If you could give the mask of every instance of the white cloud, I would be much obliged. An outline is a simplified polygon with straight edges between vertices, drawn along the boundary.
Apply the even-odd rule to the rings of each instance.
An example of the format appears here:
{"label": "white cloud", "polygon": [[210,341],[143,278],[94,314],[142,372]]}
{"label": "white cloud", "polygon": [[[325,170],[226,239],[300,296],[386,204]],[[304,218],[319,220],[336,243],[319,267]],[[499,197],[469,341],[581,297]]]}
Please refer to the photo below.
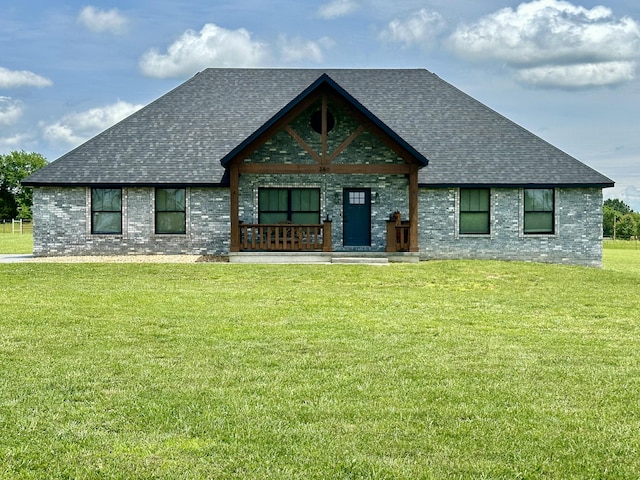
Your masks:
{"label": "white cloud", "polygon": [[568,88],[612,85],[634,80],[636,67],[634,62],[615,62],[608,62],[572,65],[553,65],[521,69],[516,74],[516,79],[523,83],[541,87],[563,87]]}
{"label": "white cloud", "polygon": [[78,16],[78,22],[93,32],[101,33],[105,32],[115,34],[121,34],[125,32],[128,25],[128,19],[124,16],[116,9],[108,10],[100,10],[92,6],[87,6],[83,8]]}
{"label": "white cloud", "polygon": [[69,114],[65,116],[57,122],[52,124],[43,126],[44,138],[53,143],[67,145],[78,145],[130,115],[136,111],[143,107],[143,105],[136,105],[121,101],[104,107],[91,109],[87,111]]}
{"label": "white cloud", "polygon": [[483,18],[474,24],[460,27],[448,40],[452,50],[461,57],[473,60],[498,60],[519,71],[518,78],[522,81],[531,81],[535,84],[547,86],[580,87],[619,83],[634,78],[635,62],[640,55],[640,25],[631,18],[625,17],[618,19],[608,7],[599,6],[589,9],[561,0],[537,0],[519,5],[516,9],[505,8]]}
{"label": "white cloud", "polygon": [[390,22],[387,26],[380,34],[380,38],[385,41],[398,42],[410,46],[418,45],[424,47],[430,46],[439,34],[443,32],[446,27],[446,22],[440,14],[423,8],[420,10],[403,19],[396,18]]}
{"label": "white cloud", "polygon": [[318,16],[325,19],[329,19],[346,16],[356,11],[359,7],[358,3],[351,0],[332,0],[331,2],[320,7],[317,12]]}
{"label": "white cloud", "polygon": [[21,102],[14,100],[9,97],[0,96],[0,125],[14,125],[22,115],[23,111]]}
{"label": "white cloud", "polygon": [[32,136],[28,134],[15,134],[15,135],[4,137],[0,137],[0,148],[5,149],[15,149],[19,148],[24,147],[25,143],[31,140]]}
{"label": "white cloud", "polygon": [[323,50],[333,47],[335,43],[332,39],[325,37],[317,41],[305,40],[299,37],[288,39],[285,35],[280,36],[278,44],[280,57],[285,62],[296,62],[308,60],[318,63],[322,62],[324,58]]}
{"label": "white cloud", "polygon": [[53,85],[53,81],[29,71],[14,71],[1,67],[0,68],[0,88],[13,88],[27,86],[39,87],[39,88]]}
{"label": "white cloud", "polygon": [[142,72],[146,75],[159,78],[177,77],[189,75],[208,67],[256,67],[262,65],[268,55],[268,50],[265,44],[252,40],[249,32],[244,29],[228,30],[213,24],[206,24],[199,33],[188,29],[181,37],[168,47],[166,55],[155,49],[146,52],[141,59],[139,64]]}

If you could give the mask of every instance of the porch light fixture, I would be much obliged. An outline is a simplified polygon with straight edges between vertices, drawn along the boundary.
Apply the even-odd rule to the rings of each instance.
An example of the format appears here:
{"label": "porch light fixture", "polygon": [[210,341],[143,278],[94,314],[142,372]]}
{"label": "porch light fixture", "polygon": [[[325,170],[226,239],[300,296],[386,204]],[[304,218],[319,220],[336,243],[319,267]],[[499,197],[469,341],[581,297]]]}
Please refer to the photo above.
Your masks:
{"label": "porch light fixture", "polygon": [[372,203],[377,203],[379,200],[379,193],[377,192],[373,193],[372,194]]}
{"label": "porch light fixture", "polygon": [[340,192],[336,191],[334,194],[334,201],[336,204],[340,204],[341,199],[341,195]]}

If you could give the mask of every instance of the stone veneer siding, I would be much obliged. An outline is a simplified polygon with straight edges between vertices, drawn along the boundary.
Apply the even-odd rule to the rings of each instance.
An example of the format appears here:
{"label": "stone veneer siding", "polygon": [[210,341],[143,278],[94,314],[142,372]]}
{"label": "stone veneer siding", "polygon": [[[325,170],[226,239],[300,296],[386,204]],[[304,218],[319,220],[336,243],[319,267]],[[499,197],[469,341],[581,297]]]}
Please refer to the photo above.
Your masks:
{"label": "stone veneer siding", "polygon": [[158,254],[225,254],[229,252],[230,237],[229,188],[187,188],[187,233],[182,235],[159,235],[154,233],[154,188],[123,188],[123,223],[122,234],[113,235],[91,234],[90,187],[35,187],[34,192],[34,256]]}
{"label": "stone veneer siding", "polygon": [[458,234],[459,205],[457,188],[421,188],[419,194],[419,238],[421,259],[493,259],[573,264],[602,267],[602,190],[598,188],[555,188],[555,233],[550,235],[529,235],[523,233],[523,188],[491,188],[490,235],[462,235]]}

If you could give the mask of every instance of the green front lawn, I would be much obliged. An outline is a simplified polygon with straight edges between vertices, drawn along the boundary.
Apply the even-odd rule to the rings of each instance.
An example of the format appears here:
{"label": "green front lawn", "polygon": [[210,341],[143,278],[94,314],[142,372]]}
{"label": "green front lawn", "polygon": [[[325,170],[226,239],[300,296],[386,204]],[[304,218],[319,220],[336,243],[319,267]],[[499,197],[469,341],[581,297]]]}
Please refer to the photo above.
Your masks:
{"label": "green front lawn", "polygon": [[385,267],[336,265],[314,266],[202,264],[0,264],[0,478],[270,478],[328,479],[371,478],[640,478],[640,295],[640,251],[605,251],[605,269],[484,261],[437,261]]}
{"label": "green front lawn", "polygon": [[4,232],[0,231],[0,254],[30,254],[33,250],[33,236],[31,232],[21,234],[19,233],[11,233],[11,226],[4,225],[6,231]]}

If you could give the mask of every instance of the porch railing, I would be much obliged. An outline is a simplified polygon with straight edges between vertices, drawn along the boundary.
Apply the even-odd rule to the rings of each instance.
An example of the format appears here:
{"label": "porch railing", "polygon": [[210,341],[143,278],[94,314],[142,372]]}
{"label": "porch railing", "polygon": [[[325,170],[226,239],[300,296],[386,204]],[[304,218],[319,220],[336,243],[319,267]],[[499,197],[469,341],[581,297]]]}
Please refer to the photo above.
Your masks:
{"label": "porch railing", "polygon": [[331,243],[331,221],[326,221],[322,224],[240,224],[240,251],[323,251],[328,252],[332,251]]}
{"label": "porch railing", "polygon": [[408,221],[391,220],[387,222],[387,243],[386,252],[405,252],[410,251],[410,222]]}

